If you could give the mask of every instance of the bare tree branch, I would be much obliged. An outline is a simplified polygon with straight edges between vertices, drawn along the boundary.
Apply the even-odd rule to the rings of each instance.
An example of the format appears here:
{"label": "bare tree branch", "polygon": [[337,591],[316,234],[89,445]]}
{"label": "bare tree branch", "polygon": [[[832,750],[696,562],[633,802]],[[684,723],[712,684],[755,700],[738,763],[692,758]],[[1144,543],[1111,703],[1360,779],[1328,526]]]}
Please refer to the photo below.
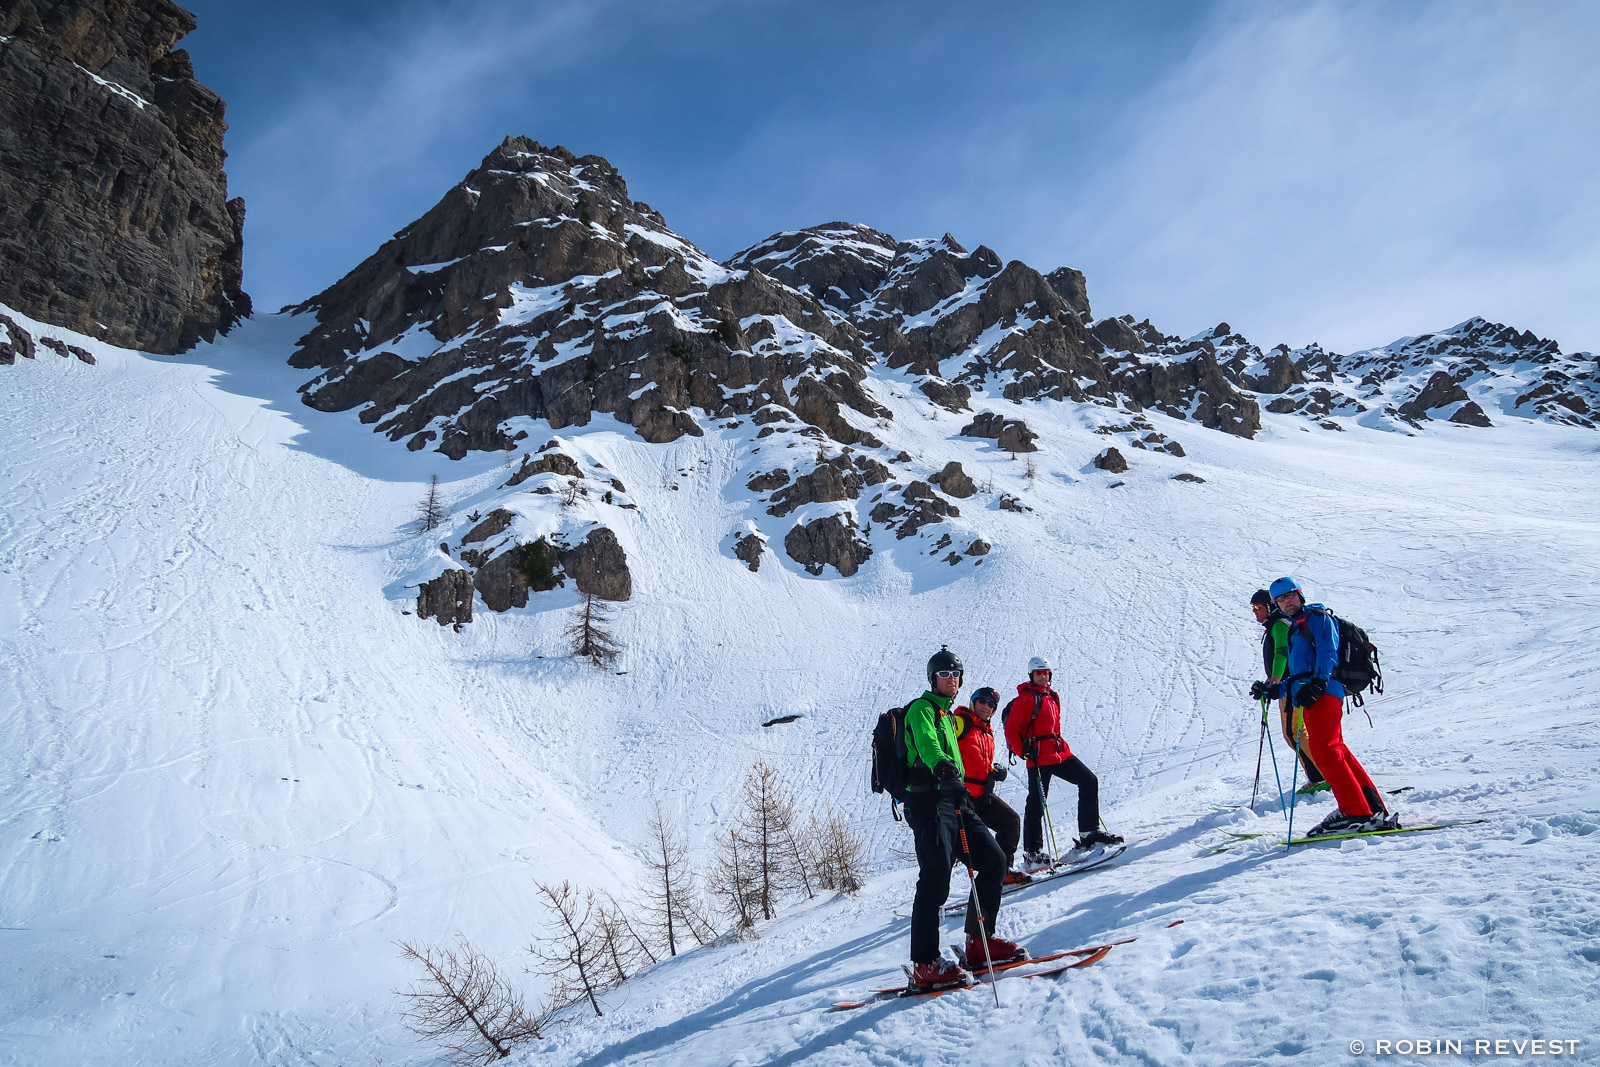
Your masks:
{"label": "bare tree branch", "polygon": [[423,1038],[440,1044],[451,1063],[465,1067],[505,1058],[517,1045],[542,1037],[552,1013],[546,1006],[531,1014],[527,1011],[522,994],[501,975],[497,965],[458,933],[455,947],[397,942],[403,958],[419,963],[426,974],[409,989],[396,992],[408,1005],[401,1014],[409,1029]]}
{"label": "bare tree branch", "polygon": [[647,823],[648,844],[642,859],[647,872],[641,891],[644,897],[645,911],[641,923],[667,947],[668,954],[675,956],[686,937],[701,945],[710,943],[713,936],[690,865],[688,845],[674,819],[657,801]]}
{"label": "bare tree branch", "polygon": [[612,617],[600,600],[593,594],[586,594],[584,601],[573,609],[572,620],[564,630],[575,656],[590,658],[596,667],[603,667],[612,661],[620,650],[620,646],[610,628]]}
{"label": "bare tree branch", "polygon": [[580,896],[569,882],[563,882],[558,888],[536,883],[536,887],[553,916],[547,924],[551,932],[530,944],[527,950],[538,962],[533,970],[552,980],[552,998],[562,1006],[586,999],[598,1017],[602,1014],[596,995],[616,983],[601,978],[605,970],[602,937],[595,924],[596,899],[592,889]]}
{"label": "bare tree branch", "polygon": [[841,810],[833,809],[825,816],[812,816],[808,836],[813,844],[817,881],[822,889],[851,894],[859,892],[864,886],[866,843]]}

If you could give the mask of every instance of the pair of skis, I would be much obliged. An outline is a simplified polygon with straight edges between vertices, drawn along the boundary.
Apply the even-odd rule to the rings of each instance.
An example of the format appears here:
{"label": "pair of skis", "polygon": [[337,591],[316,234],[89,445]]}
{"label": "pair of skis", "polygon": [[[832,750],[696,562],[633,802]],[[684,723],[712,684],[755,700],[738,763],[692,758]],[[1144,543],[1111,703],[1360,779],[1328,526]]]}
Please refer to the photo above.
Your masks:
{"label": "pair of skis", "polygon": [[[1303,837],[1286,840],[1278,839],[1274,844],[1292,846],[1344,840],[1359,837],[1371,837],[1437,830],[1486,822],[1481,818],[1449,820],[1427,825],[1385,830],[1364,831],[1314,837]],[[1228,851],[1241,842],[1266,837],[1267,833],[1241,833],[1230,831],[1222,831],[1229,837],[1234,839],[1233,843],[1207,848],[1208,854],[1218,854]]]}
{"label": "pair of skis", "polygon": [[[874,990],[867,998],[851,1001],[836,1002],[829,1011],[846,1011],[895,999],[936,997],[949,993],[980,988],[1007,978],[1026,979],[1058,976],[1070,970],[1091,966],[1106,957],[1113,948],[1137,941],[1137,936],[1126,939],[1077,949],[1054,952],[1043,956],[1028,957],[997,964],[990,970],[975,971],[973,983],[926,989],[917,989],[904,985]],[[1169,930],[1183,923],[1184,919],[1177,919],[1165,925]],[[1039,967],[1044,964],[1056,964],[1048,967]]]}
{"label": "pair of skis", "polygon": [[[918,989],[905,985],[874,990],[868,997],[858,1000],[837,1002],[828,1010],[837,1012],[850,1010],[890,1000],[906,998],[929,998],[985,986],[1005,978],[1034,978],[1057,976],[1069,970],[1090,966],[1102,959],[1117,945],[1126,944],[1137,938],[1120,941],[995,964],[992,970],[976,975],[972,984],[962,984],[926,989]],[[1042,969],[1022,971],[1024,967],[1055,962],[1065,959],[1071,961]]]}
{"label": "pair of skis", "polygon": [[[1028,869],[1023,872],[1031,876],[1030,882],[1007,885],[1002,888],[1002,896],[1052,881],[1091,870],[1115,859],[1126,850],[1128,846],[1124,843],[1110,846],[1096,846],[1089,850],[1078,853],[1069,852],[1063,860],[1050,866]],[[948,917],[966,912],[967,900],[945,905],[943,912]]]}

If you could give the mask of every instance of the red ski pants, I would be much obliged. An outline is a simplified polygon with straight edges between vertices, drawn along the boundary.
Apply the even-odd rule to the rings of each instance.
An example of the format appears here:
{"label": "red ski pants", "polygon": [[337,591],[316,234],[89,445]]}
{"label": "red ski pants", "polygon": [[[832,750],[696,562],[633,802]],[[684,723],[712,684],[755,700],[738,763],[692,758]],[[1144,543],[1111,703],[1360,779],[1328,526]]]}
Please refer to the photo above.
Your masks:
{"label": "red ski pants", "polygon": [[1315,764],[1329,783],[1341,812],[1353,816],[1369,816],[1373,811],[1363,793],[1363,788],[1373,789],[1373,783],[1360,763],[1348,749],[1342,737],[1343,698],[1326,693],[1304,712],[1306,743]]}

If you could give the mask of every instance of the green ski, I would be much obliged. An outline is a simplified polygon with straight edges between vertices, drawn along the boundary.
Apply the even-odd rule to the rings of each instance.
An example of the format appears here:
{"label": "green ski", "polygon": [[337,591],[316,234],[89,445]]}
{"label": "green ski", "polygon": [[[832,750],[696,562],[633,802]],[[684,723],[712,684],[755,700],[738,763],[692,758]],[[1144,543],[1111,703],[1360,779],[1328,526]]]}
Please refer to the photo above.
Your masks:
{"label": "green ski", "polygon": [[1422,826],[1404,827],[1398,829],[1369,831],[1294,839],[1287,841],[1279,840],[1277,844],[1298,845],[1355,838],[1398,834],[1442,829],[1459,826],[1482,823],[1488,820],[1480,818],[1474,818],[1441,822]]}

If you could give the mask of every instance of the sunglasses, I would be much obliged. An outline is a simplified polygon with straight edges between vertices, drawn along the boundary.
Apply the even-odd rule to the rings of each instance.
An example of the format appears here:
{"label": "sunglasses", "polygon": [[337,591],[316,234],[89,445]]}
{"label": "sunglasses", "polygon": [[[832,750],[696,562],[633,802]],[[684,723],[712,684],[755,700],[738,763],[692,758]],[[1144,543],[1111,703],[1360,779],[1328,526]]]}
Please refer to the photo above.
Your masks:
{"label": "sunglasses", "polygon": [[940,679],[959,678],[963,675],[961,671],[953,670],[943,670],[935,672],[935,677]]}

